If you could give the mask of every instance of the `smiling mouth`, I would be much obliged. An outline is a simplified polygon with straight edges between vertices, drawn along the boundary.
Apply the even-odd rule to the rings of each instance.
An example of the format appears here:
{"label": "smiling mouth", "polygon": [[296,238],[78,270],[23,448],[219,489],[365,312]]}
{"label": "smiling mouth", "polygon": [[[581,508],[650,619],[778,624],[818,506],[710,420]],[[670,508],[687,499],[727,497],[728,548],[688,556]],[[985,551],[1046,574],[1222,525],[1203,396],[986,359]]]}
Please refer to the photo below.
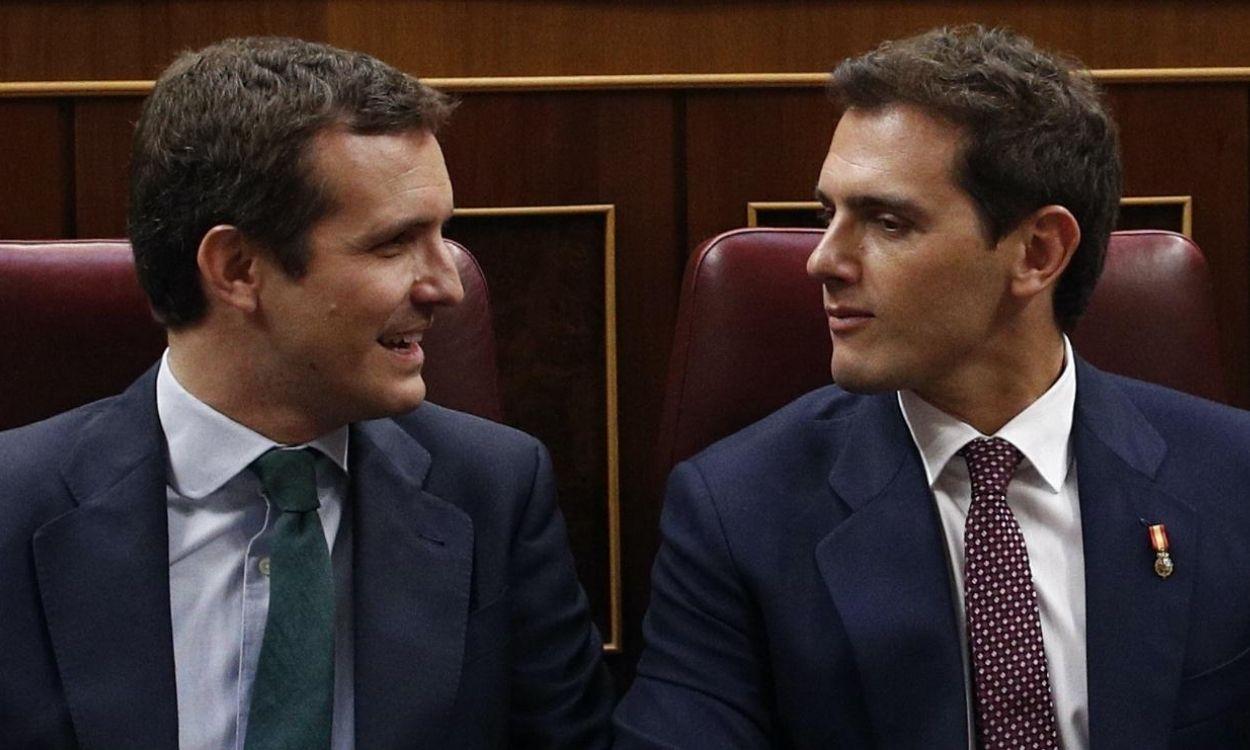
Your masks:
{"label": "smiling mouth", "polygon": [[381,336],[377,340],[379,344],[391,350],[401,354],[410,353],[420,348],[420,344],[423,336],[423,332],[418,331],[399,334]]}

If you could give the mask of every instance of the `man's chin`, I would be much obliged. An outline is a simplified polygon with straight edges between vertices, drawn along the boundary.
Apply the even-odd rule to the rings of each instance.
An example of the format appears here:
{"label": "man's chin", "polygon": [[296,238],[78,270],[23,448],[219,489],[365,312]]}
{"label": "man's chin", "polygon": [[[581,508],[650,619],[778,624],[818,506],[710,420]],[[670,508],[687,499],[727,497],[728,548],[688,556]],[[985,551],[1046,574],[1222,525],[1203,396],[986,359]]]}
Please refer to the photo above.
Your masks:
{"label": "man's chin", "polygon": [[831,368],[832,381],[843,390],[848,392],[867,395],[895,390],[895,387],[884,378],[863,371],[859,368],[840,366],[835,362]]}
{"label": "man's chin", "polygon": [[417,393],[406,394],[403,398],[397,399],[389,413],[384,416],[396,416],[410,412],[421,406],[426,400],[426,391],[423,384]]}
{"label": "man's chin", "polygon": [[364,419],[377,419],[397,416],[411,412],[425,402],[426,396],[426,387],[421,375],[416,375],[416,382],[405,383],[402,388],[393,390],[382,398],[375,399],[365,410],[369,413],[354,421],[360,421]]}

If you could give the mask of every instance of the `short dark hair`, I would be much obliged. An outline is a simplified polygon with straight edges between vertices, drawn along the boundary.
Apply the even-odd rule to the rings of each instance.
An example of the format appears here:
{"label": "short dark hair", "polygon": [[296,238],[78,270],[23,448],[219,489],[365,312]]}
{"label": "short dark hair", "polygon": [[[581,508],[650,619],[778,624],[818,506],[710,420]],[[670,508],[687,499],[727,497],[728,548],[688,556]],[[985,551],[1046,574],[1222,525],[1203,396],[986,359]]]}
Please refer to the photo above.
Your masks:
{"label": "short dark hair", "polygon": [[940,28],[903,40],[886,42],[863,56],[843,61],[832,74],[829,91],[844,108],[872,110],[899,104],[912,104],[961,128],[965,141],[953,177],[972,199],[990,238],[1000,240],[1031,212],[1048,204],[1064,205],[1077,218],[1082,240],[1057,286],[1054,299],[1055,317],[1062,328],[1071,328],[1083,312],[1102,269],[1108,238],[1115,224],[1122,184],[1117,128],[1096,85],[1080,61],[1038,50],[1030,40],[1008,30],[970,26]]}
{"label": "short dark hair", "polygon": [[204,234],[217,224],[232,224],[276,258],[287,273],[296,278],[305,272],[308,258],[307,231],[330,207],[330,200],[312,175],[309,142],[324,129],[341,125],[353,133],[372,134],[419,130],[437,131],[454,107],[446,96],[368,55],[290,38],[257,37],[228,40],[179,56],[161,76],[143,108],[136,128],[132,155],[129,230],[139,277],[159,321],[174,329],[199,321],[207,308],[195,256]]}

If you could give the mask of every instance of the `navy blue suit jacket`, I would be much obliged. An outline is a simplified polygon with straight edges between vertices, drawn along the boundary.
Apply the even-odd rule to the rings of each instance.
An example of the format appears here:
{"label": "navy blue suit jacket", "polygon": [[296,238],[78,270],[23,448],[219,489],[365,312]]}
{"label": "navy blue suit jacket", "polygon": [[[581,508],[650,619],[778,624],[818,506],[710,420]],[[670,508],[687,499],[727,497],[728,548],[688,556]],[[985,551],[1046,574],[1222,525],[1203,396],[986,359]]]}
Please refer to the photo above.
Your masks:
{"label": "navy blue suit jacket", "polygon": [[[922,466],[894,394],[851,395],[833,386],[818,390],[677,467],[670,479],[638,678],[616,712],[617,748],[967,748],[964,672],[942,529]],[[1221,748],[1250,746],[1245,723],[1250,719],[1250,414],[1107,373],[1080,362],[1073,432],[1084,540],[1090,740],[1092,748]],[[1146,524],[1167,524],[1176,570],[1166,581],[1155,575]]]}
{"label": "navy blue suit jacket", "polygon": [[[427,403],[408,416],[354,424],[350,432],[354,549],[355,732],[357,748],[602,747],[608,742],[611,689],[556,505],[549,459],[538,441],[514,430]],[[0,436],[0,747],[176,748],[177,712],[171,627],[166,499],[167,447],[155,412],[155,367],[123,394]]]}

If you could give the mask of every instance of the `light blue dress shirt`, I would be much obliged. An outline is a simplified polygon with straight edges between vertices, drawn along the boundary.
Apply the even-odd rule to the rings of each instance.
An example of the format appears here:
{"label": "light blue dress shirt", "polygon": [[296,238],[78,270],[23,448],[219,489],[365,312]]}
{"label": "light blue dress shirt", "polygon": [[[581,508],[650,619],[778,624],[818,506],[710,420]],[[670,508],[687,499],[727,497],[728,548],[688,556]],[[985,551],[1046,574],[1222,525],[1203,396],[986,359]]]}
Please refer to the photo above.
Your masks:
{"label": "light blue dress shirt", "polygon": [[[273,514],[248,464],[277,444],[209,407],[182,387],[171,372],[166,351],[157,374],[157,410],[168,447],[167,507],[169,538],[169,571],[180,750],[243,750],[252,689],[267,616],[269,590],[268,553]],[[318,462],[317,487],[320,504],[318,512],[331,553],[336,598],[335,689],[332,741],[333,750],[350,750],[354,743],[350,509],[347,503],[348,430],[345,426],[308,443],[334,462]]]}

